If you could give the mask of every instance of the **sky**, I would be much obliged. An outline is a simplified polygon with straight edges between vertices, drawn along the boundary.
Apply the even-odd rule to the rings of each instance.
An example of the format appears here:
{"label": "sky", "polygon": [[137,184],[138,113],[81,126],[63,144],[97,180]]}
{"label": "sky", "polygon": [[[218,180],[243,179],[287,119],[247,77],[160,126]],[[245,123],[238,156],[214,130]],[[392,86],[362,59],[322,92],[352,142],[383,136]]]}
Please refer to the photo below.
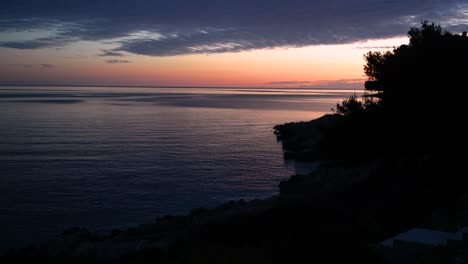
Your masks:
{"label": "sky", "polygon": [[324,1],[302,0],[145,0],[80,0],[2,0],[0,12],[0,84],[9,85],[39,84],[44,85],[110,85],[163,86],[309,87],[360,88],[365,78],[363,74],[364,54],[369,51],[386,51],[408,42],[406,34],[410,27],[418,26],[422,20],[429,20],[440,24],[447,30],[457,33],[468,30],[468,3],[464,0],[330,0]]}

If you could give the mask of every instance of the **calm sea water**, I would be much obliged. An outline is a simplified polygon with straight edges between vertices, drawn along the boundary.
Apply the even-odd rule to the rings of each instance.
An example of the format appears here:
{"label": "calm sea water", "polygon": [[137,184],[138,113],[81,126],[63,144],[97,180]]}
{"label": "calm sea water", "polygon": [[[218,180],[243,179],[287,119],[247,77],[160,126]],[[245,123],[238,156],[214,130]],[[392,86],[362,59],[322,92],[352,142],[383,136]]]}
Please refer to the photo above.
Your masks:
{"label": "calm sea water", "polygon": [[295,173],[300,164],[288,163],[283,160],[281,147],[272,132],[272,127],[279,123],[310,120],[330,111],[330,107],[352,92],[348,90],[280,89],[147,88],[63,87],[0,87],[0,246],[16,245],[57,235],[63,228],[76,225],[102,232],[150,221],[163,215],[187,213],[191,208],[214,206],[228,200],[261,198],[277,194],[278,183]]}

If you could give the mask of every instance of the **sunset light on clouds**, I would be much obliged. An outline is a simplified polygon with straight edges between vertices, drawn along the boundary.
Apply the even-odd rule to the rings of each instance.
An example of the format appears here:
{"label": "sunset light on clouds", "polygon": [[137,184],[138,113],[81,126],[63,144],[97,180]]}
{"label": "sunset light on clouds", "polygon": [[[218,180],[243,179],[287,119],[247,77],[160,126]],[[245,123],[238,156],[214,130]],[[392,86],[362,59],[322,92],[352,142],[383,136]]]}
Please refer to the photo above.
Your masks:
{"label": "sunset light on clouds", "polygon": [[[0,73],[0,78],[4,83],[33,84],[73,84],[84,85],[88,84],[105,85],[133,85],[206,86],[302,87],[321,86],[329,83],[333,86],[346,86],[357,87],[362,85],[363,75],[362,71],[363,55],[368,50],[363,48],[375,47],[379,50],[386,50],[391,47],[406,43],[407,39],[402,37],[383,40],[371,41],[346,45],[334,45],[312,46],[300,48],[280,48],[216,54],[181,55],[166,57],[156,57],[130,54],[118,57],[102,57],[98,55],[99,49],[93,50],[80,49],[80,43],[58,50],[52,48],[36,50],[18,50],[10,49],[6,52],[1,54],[2,66]],[[44,62],[54,67],[43,67]],[[81,45],[86,46],[86,42]]]}
{"label": "sunset light on clouds", "polygon": [[[34,1],[6,1],[0,15],[0,84],[83,85],[196,86],[298,87],[362,87],[363,78],[363,56],[367,51],[388,50],[407,42],[406,32],[408,25],[417,25],[421,19],[431,18],[449,25],[449,29],[457,30],[466,18],[466,5],[461,1],[412,1],[404,5],[397,1],[331,1],[316,3],[298,0],[286,5],[280,1],[257,1],[255,5],[247,1],[205,1],[186,3],[182,1],[138,1],[134,2],[101,0],[72,2],[52,1],[50,5],[42,5]],[[444,11],[432,12],[434,7]],[[330,14],[341,14],[331,19]]]}

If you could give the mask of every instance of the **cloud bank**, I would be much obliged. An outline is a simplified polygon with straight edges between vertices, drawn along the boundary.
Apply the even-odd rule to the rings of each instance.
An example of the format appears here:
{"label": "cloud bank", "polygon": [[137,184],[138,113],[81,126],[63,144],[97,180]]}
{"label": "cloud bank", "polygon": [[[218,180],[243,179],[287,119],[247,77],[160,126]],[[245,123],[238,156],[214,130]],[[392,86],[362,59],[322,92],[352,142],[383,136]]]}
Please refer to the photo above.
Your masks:
{"label": "cloud bank", "polygon": [[40,67],[43,69],[52,69],[56,67],[56,65],[50,64],[40,64]]}
{"label": "cloud bank", "polygon": [[102,53],[97,56],[104,57],[125,57],[125,55],[123,53],[111,50],[102,50]]}
{"label": "cloud bank", "polygon": [[131,62],[127,60],[123,60],[109,59],[110,60],[105,60],[106,63],[111,64],[126,63],[131,63]]}
{"label": "cloud bank", "polygon": [[153,56],[167,56],[191,54],[206,54],[283,47],[299,47],[311,45],[349,43],[370,39],[392,37],[405,34],[409,27],[417,24],[422,20],[432,20],[440,23],[449,30],[460,31],[468,27],[468,5],[465,0],[335,0],[321,1],[299,0],[238,0],[234,1],[222,0],[200,0],[196,1],[176,0],[135,0],[131,1],[117,0],[85,0],[77,1],[49,0],[45,1],[27,0],[3,0],[0,12],[0,32],[22,34],[27,34],[32,30],[46,30],[50,33],[43,37],[16,39],[0,39],[0,47],[20,49],[34,49],[48,47],[59,47],[81,40],[113,43],[117,48],[107,51],[102,55],[117,56],[123,52]]}

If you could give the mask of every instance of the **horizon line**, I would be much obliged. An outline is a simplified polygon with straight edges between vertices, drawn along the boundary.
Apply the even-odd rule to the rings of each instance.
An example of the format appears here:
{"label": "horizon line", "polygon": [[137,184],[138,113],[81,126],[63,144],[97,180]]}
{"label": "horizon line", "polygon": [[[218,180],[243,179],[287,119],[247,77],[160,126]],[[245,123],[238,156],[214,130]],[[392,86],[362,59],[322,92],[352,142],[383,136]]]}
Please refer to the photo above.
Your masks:
{"label": "horizon line", "polygon": [[168,85],[170,86],[160,85],[91,85],[85,84],[87,85],[80,85],[74,84],[76,85],[66,84],[0,84],[0,87],[6,87],[10,86],[17,87],[74,87],[98,87],[102,88],[106,87],[113,88],[207,88],[211,89],[218,88],[231,89],[248,88],[253,89],[251,88],[264,89],[332,89],[345,90],[360,89],[364,89],[364,87],[360,88],[332,87],[279,87],[257,86],[258,87],[252,86],[174,86]]}

